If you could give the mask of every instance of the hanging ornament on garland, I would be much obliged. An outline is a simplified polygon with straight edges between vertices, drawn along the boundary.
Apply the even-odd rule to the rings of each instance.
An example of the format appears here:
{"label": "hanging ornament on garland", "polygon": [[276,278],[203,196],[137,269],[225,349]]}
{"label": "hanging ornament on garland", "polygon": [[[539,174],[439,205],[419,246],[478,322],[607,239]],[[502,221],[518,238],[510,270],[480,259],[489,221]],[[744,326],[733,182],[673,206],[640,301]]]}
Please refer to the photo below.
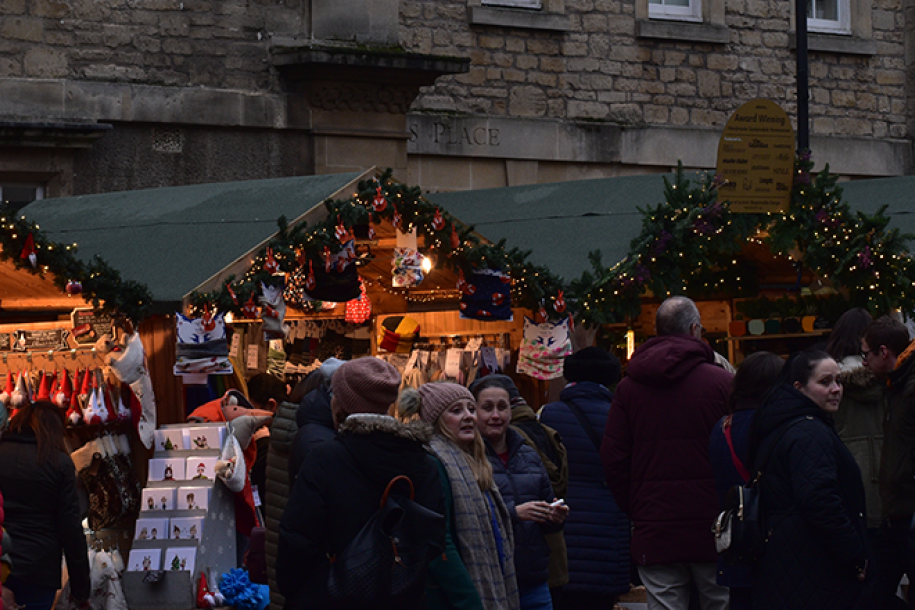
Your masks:
{"label": "hanging ornament on garland", "polygon": [[367,236],[369,240],[374,240],[376,237],[376,231],[370,217],[368,224],[368,227]]}
{"label": "hanging ornament on garland", "polygon": [[456,230],[455,225],[452,223],[450,239],[450,243],[452,250],[456,250],[460,245],[460,237]]}
{"label": "hanging ornament on garland", "polygon": [[387,201],[382,193],[382,187],[379,185],[376,190],[376,194],[372,201],[372,206],[373,210],[377,213],[381,213],[386,209],[387,205]]}
{"label": "hanging ornament on garland", "polygon": [[556,298],[554,302],[554,307],[553,307],[556,312],[560,314],[564,312],[566,308],[566,304],[564,300],[563,290],[559,290]]}
{"label": "hanging ornament on garland", "polygon": [[266,261],[264,265],[264,270],[271,275],[277,273],[279,270],[279,265],[274,256],[273,251],[271,247],[267,247],[266,252]]}
{"label": "hanging ornament on garland", "polygon": [[304,285],[305,289],[308,291],[314,290],[316,286],[316,280],[313,268],[313,262],[309,259],[308,266],[309,270]]}
{"label": "hanging ornament on garland", "polygon": [[540,307],[537,313],[537,319],[538,323],[544,323],[548,321],[548,314],[543,303],[541,303]]}
{"label": "hanging ornament on garland", "polygon": [[243,316],[247,319],[256,319],[257,315],[257,306],[254,299],[255,299],[253,291],[248,300],[242,308],[242,312]]}
{"label": "hanging ornament on garland", "polygon": [[441,211],[437,208],[434,213],[432,224],[433,229],[437,231],[441,231],[445,226],[445,221],[441,214]]}
{"label": "hanging ornament on garland", "polygon": [[391,221],[393,226],[397,229],[401,229],[402,221],[402,217],[395,204],[393,215]]}
{"label": "hanging ornament on garland", "polygon": [[70,295],[77,295],[82,293],[83,288],[81,282],[72,279],[67,282],[65,289],[66,293]]}
{"label": "hanging ornament on garland", "polygon": [[334,265],[334,259],[330,250],[327,246],[325,246],[323,252],[325,263],[325,271],[329,274]]}
{"label": "hanging ornament on garland", "polygon": [[33,268],[37,266],[37,254],[33,234],[29,233],[26,238],[20,257],[23,260],[28,260]]}
{"label": "hanging ornament on garland", "polygon": [[214,330],[216,326],[216,322],[210,310],[209,303],[205,303],[204,307],[204,311],[201,320],[203,330],[208,333]]}
{"label": "hanging ornament on garland", "polygon": [[230,296],[231,299],[236,306],[239,304],[238,300],[237,295],[233,289],[232,288],[230,283],[226,283],[226,285],[227,291]]}
{"label": "hanging ornament on garland", "polygon": [[342,220],[340,215],[338,215],[338,223],[335,230],[335,236],[340,243],[342,244],[346,243],[349,239],[349,234]]}

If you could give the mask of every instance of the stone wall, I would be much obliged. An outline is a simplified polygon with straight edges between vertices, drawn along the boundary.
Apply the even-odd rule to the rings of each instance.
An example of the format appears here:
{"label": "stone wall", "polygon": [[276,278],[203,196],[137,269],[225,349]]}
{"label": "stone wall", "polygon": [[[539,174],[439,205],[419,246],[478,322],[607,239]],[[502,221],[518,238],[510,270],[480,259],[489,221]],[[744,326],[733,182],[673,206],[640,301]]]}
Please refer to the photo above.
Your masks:
{"label": "stone wall", "polygon": [[[630,126],[652,126],[721,128],[738,105],[755,98],[769,98],[795,115],[795,55],[789,2],[769,2],[758,0],[727,0],[725,16],[728,43],[720,44],[640,37],[634,0],[565,0],[561,13],[569,19],[569,31],[551,31],[469,24],[469,1],[407,0],[402,3],[401,35],[407,48],[416,52],[470,56],[472,63],[468,74],[441,78],[414,103],[414,110],[503,117],[598,121]],[[811,135],[900,139],[909,137],[906,114],[903,4],[897,0],[876,0],[870,5],[871,38],[848,52],[810,51],[810,101]],[[826,37],[825,48],[847,42],[840,37]]]}
{"label": "stone wall", "polygon": [[306,27],[303,22],[304,2],[298,0],[0,0],[0,77],[55,78],[187,87],[208,87],[259,91],[276,90],[277,85],[268,68],[268,38],[275,34],[299,34]]}

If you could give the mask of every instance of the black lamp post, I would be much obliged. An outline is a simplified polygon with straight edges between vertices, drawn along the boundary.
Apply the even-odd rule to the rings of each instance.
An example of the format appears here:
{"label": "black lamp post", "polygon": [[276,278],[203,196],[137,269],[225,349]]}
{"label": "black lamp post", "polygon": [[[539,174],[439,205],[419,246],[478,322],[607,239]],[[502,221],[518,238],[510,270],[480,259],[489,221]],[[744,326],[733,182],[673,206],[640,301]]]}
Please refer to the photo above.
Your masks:
{"label": "black lamp post", "polygon": [[797,100],[797,148],[799,153],[810,148],[809,144],[808,83],[808,59],[807,36],[807,7],[810,0],[795,0],[796,32]]}

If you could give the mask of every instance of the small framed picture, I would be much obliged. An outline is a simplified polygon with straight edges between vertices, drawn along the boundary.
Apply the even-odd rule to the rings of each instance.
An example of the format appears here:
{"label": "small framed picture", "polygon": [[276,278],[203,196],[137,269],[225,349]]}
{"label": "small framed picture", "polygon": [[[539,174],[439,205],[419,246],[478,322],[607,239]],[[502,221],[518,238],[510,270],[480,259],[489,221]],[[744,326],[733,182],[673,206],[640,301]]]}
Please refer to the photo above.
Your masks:
{"label": "small framed picture", "polygon": [[177,490],[177,508],[182,510],[207,509],[209,500],[210,487],[195,487],[189,486],[187,487],[179,487]]}
{"label": "small framed picture", "polygon": [[195,568],[196,547],[172,547],[166,549],[163,569],[168,570],[186,570],[193,573]]}
{"label": "small framed picture", "polygon": [[176,490],[173,488],[144,488],[142,491],[141,511],[166,510],[171,510],[176,508]]}
{"label": "small framed picture", "polygon": [[186,480],[214,480],[216,476],[215,473],[215,467],[218,457],[213,456],[211,457],[191,457],[186,459]]}
{"label": "small framed picture", "polygon": [[153,458],[149,460],[149,480],[156,481],[176,481],[185,480],[185,474],[186,458]]}
{"label": "small framed picture", "polygon": [[169,522],[169,539],[201,540],[203,533],[203,527],[204,517],[183,517],[181,518],[172,518]]}
{"label": "small framed picture", "polygon": [[150,518],[141,518],[136,521],[134,540],[164,540],[168,539],[168,519]]}
{"label": "small framed picture", "polygon": [[185,437],[182,429],[159,429],[154,431],[155,452],[158,453],[165,451],[182,450],[189,449],[185,444]]}
{"label": "small framed picture", "polygon": [[130,571],[144,571],[157,570],[161,569],[161,549],[140,549],[134,548],[129,552],[127,570]]}
{"label": "small framed picture", "polygon": [[189,449],[196,450],[214,449],[218,450],[221,449],[224,436],[226,430],[225,427],[212,426],[202,427],[191,427],[187,429],[190,443]]}

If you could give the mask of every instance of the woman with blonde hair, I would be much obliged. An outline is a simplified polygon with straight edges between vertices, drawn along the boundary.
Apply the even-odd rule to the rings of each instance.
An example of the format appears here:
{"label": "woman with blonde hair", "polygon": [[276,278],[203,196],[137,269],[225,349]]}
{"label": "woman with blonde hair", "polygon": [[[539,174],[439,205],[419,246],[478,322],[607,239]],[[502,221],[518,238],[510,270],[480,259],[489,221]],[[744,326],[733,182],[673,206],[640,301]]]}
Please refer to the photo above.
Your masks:
{"label": "woman with blonde hair", "polygon": [[430,447],[441,462],[447,475],[453,503],[450,526],[460,556],[486,610],[516,610],[520,607],[513,560],[514,546],[511,518],[494,481],[492,467],[487,457],[484,442],[477,429],[474,397],[465,387],[452,383],[427,383],[414,390],[403,390],[398,403],[398,411],[403,418],[417,416],[432,425],[434,432]]}

